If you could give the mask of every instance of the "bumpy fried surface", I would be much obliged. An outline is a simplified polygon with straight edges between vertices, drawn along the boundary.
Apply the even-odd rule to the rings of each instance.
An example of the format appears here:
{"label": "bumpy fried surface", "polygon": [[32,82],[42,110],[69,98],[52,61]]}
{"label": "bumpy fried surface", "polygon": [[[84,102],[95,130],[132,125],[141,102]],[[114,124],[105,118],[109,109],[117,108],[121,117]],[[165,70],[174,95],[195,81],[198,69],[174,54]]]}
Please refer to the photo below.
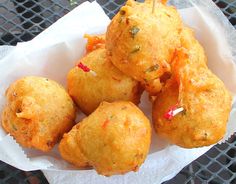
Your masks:
{"label": "bumpy fried surface", "polygon": [[[186,148],[191,148],[205,146],[213,144],[219,141],[224,135],[226,130],[226,126],[231,108],[231,96],[221,80],[212,73],[206,66],[206,58],[202,46],[194,39],[192,32],[188,29],[183,30],[181,41],[184,48],[177,52],[176,58],[172,65],[173,69],[173,76],[167,83],[165,87],[157,97],[153,106],[153,116],[154,126],[158,134],[168,139],[173,143]],[[183,107],[184,111],[176,115],[170,120],[165,119],[164,115],[170,107],[178,103],[178,107]]]}
{"label": "bumpy fried surface", "polygon": [[[79,128],[73,128],[62,140],[60,148],[64,147],[69,149],[68,153],[61,153],[63,158],[78,166],[85,164],[88,161],[90,165],[94,167],[99,174],[108,176],[116,174],[123,174],[130,171],[137,171],[140,166],[144,161],[149,150],[151,135],[151,129],[149,121],[145,116],[133,103],[124,101],[110,103],[104,102],[99,105],[99,106],[93,113],[79,123]],[[81,155],[87,159],[81,159]],[[69,141],[68,137],[72,138]]]}
{"label": "bumpy fried surface", "polygon": [[169,64],[172,60],[176,48],[180,46],[179,34],[182,28],[182,22],[177,10],[173,7],[165,5],[159,2],[156,2],[155,10],[152,14],[152,5],[151,1],[144,3],[136,2],[132,0],[128,0],[127,4],[121,8],[120,12],[113,18],[107,30],[106,39],[106,44],[107,54],[116,67],[126,74],[143,83],[146,89],[151,95],[155,95],[161,89],[164,82],[161,76],[169,74],[171,69]]}
{"label": "bumpy fried surface", "polygon": [[73,68],[69,73],[67,78],[68,84],[68,89],[69,93],[79,107],[85,114],[89,114],[93,112],[97,108],[99,104],[103,101],[111,102],[119,100],[131,101],[137,105],[140,101],[140,97],[143,91],[139,82],[138,82],[119,71],[106,57],[106,53],[105,49],[98,49],[91,52],[81,59],[80,63],[81,62],[92,70],[96,72],[97,75],[95,76],[90,73],[87,73],[77,67]]}
{"label": "bumpy fried surface", "polygon": [[55,145],[65,132],[69,131],[74,124],[75,112],[73,101],[63,88],[63,87],[58,84],[54,81],[39,77],[33,77],[25,77],[18,80],[11,84],[7,91],[6,90],[7,103],[2,113],[2,127],[15,138],[17,142],[26,147],[32,147],[44,151],[49,151]]}
{"label": "bumpy fried surface", "polygon": [[80,123],[76,125],[75,125],[69,133],[64,134],[63,138],[60,143],[59,146],[59,150],[62,157],[63,158],[74,165],[79,168],[84,168],[89,167],[89,165],[88,161],[83,154],[80,149],[80,138],[81,137],[77,136],[78,130],[79,132]]}

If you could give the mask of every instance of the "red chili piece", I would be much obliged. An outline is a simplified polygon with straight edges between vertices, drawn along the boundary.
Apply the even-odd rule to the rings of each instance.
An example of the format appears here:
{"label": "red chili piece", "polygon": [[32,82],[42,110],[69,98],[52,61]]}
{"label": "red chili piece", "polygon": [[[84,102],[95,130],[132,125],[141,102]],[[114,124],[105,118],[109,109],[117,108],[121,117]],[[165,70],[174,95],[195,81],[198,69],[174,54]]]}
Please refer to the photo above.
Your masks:
{"label": "red chili piece", "polygon": [[174,112],[177,108],[178,105],[177,104],[173,106],[164,114],[164,118],[168,120],[171,120],[174,116]]}
{"label": "red chili piece", "polygon": [[84,71],[85,72],[90,72],[90,70],[87,66],[80,62],[77,66],[78,67]]}

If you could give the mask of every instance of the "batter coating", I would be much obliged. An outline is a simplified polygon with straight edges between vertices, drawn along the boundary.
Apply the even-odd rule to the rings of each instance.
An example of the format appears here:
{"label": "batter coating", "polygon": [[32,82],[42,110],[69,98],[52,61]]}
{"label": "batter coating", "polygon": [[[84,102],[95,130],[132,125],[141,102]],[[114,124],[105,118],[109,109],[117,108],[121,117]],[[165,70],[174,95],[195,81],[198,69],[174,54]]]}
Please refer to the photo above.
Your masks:
{"label": "batter coating", "polygon": [[117,15],[112,20],[107,30],[106,39],[106,43],[107,55],[115,66],[123,72],[128,75],[139,81],[144,85],[146,90],[152,95],[154,95],[161,90],[163,84],[170,74],[171,71],[170,64],[173,58],[176,48],[180,47],[180,43],[179,34],[182,29],[182,22],[177,10],[173,7],[165,5],[159,2],[156,2],[155,10],[152,14],[152,4],[150,0],[144,3],[140,3],[132,0],[128,0],[125,6],[122,7]]}
{"label": "batter coating", "polygon": [[11,134],[15,138],[17,142],[26,147],[31,148],[35,148],[44,151],[50,151],[56,143],[57,143],[64,133],[70,130],[74,124],[75,114],[75,108],[72,100],[63,87],[54,81],[41,77],[28,76],[20,79],[11,84],[6,93],[7,103],[3,110],[1,122],[3,127],[6,132]]}
{"label": "batter coating", "polygon": [[[183,48],[177,52],[175,60],[172,65],[173,71],[173,76],[167,83],[164,89],[157,96],[153,106],[153,120],[155,129],[158,134],[166,138],[171,142],[185,148],[190,148],[206,146],[216,143],[224,136],[229,115],[231,108],[231,104],[232,98],[229,92],[224,85],[222,81],[209,70],[206,65],[206,57],[202,47],[195,39],[190,29],[186,28],[181,35],[182,36],[181,40]],[[176,115],[172,118],[168,119],[165,115],[174,105],[178,108],[182,107],[184,110]]]}
{"label": "batter coating", "polygon": [[[140,166],[144,161],[149,151],[151,135],[151,129],[149,121],[145,116],[133,103],[124,101],[110,103],[104,102],[90,115],[86,118],[82,120],[77,128],[74,128],[62,140],[59,147],[69,148],[70,152],[67,156],[63,153],[61,154],[63,158],[78,166],[84,164],[84,160],[80,158],[82,154],[87,160],[90,166],[93,166],[98,173],[107,176],[118,174],[124,174],[130,171],[137,171]],[[64,141],[68,136],[73,137],[74,135],[74,138],[70,140]],[[77,148],[72,148],[70,145],[74,144],[76,142]],[[67,158],[71,156],[71,160]],[[75,156],[79,154],[79,157]]]}
{"label": "batter coating", "polygon": [[114,101],[121,100],[130,101],[136,104],[139,104],[141,95],[143,90],[139,82],[124,74],[117,69],[106,57],[106,52],[104,48],[100,48],[91,52],[79,61],[85,65],[96,73],[96,77],[90,73],[87,73],[75,66],[69,73],[67,78],[68,84],[68,91],[69,93],[81,110],[83,112],[88,115],[94,111],[102,101],[112,102]]}
{"label": "batter coating", "polygon": [[80,137],[77,135],[79,130],[80,124],[79,122],[77,125],[75,125],[69,133],[64,134],[63,138],[60,143],[59,146],[59,150],[62,157],[63,158],[74,165],[79,168],[84,168],[89,167],[89,165],[88,161],[81,151],[80,148]]}

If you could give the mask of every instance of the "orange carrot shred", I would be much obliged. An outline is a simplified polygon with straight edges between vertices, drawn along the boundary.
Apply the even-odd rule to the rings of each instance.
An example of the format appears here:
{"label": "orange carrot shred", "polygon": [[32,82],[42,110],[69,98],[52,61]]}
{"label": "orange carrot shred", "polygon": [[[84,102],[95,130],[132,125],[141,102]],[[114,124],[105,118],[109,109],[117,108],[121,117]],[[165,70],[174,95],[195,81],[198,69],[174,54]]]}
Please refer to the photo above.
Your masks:
{"label": "orange carrot shred", "polygon": [[99,48],[104,48],[105,46],[105,37],[101,35],[102,36],[96,35],[90,35],[86,34],[85,33],[84,38],[87,38],[88,42],[87,40],[86,51],[88,53],[89,53]]}
{"label": "orange carrot shred", "polygon": [[103,123],[102,128],[105,129],[110,122],[108,119]]}

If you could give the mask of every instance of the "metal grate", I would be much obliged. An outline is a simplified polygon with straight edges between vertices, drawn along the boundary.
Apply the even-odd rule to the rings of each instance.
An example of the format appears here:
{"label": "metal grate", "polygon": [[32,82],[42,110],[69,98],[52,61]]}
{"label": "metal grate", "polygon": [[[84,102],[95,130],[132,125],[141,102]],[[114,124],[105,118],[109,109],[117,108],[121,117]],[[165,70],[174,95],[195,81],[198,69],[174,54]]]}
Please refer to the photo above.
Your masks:
{"label": "metal grate", "polygon": [[216,145],[205,154],[200,157],[192,163],[184,168],[178,175],[171,180],[164,183],[167,184],[195,184],[203,183],[216,184],[225,184],[229,183],[232,184],[236,184],[236,133],[225,143],[220,145]]}
{"label": "metal grate", "polygon": [[213,0],[221,9],[223,12],[227,17],[231,23],[236,29],[236,1],[234,0]]}
{"label": "metal grate", "polygon": [[[72,5],[69,0],[0,0],[0,45],[16,45],[17,42],[30,40],[52,24],[79,4],[87,0],[74,0]],[[173,179],[164,184],[178,184],[182,183],[191,184],[205,183],[214,184],[229,183],[236,184],[236,133],[230,140],[223,144],[215,146],[205,154],[191,164],[187,166]],[[48,183],[41,171],[27,172],[21,171],[0,161],[0,183],[13,184],[46,184]],[[236,28],[236,0],[213,0],[220,8],[234,26]],[[102,7],[108,16],[111,18],[116,14],[120,7],[124,4],[125,0],[116,0],[112,1],[104,0],[96,0]]]}
{"label": "metal grate", "polygon": [[0,183],[3,184],[41,184],[46,184],[48,183],[42,172],[37,171],[27,172],[22,171],[17,169],[2,162],[0,164]]}

